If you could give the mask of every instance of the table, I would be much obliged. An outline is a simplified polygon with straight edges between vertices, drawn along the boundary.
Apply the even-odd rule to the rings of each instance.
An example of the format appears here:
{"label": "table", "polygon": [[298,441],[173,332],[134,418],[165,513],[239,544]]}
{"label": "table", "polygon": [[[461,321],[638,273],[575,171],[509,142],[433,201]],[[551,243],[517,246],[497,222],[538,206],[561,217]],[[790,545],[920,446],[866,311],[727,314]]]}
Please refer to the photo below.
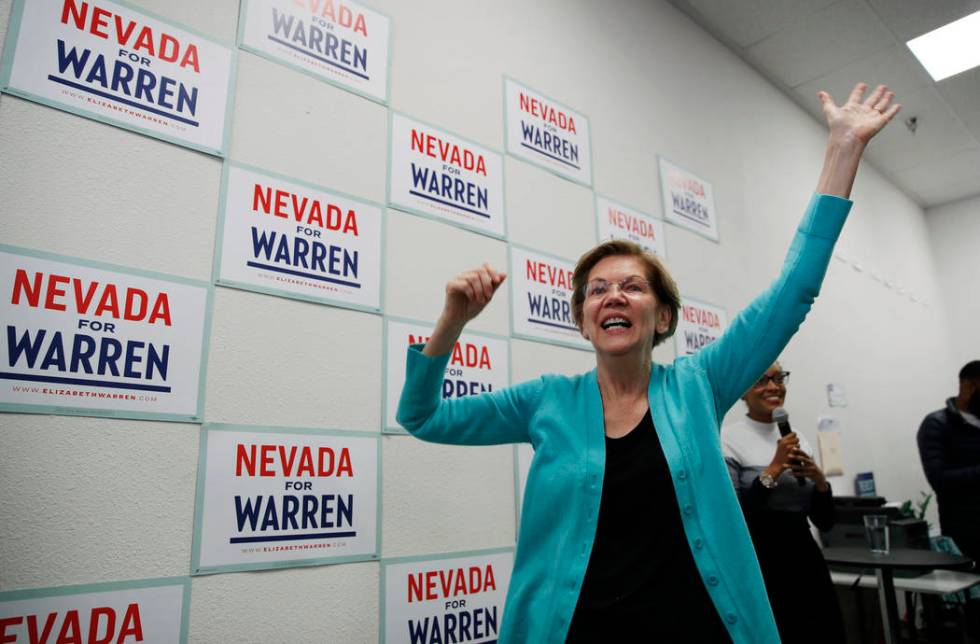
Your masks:
{"label": "table", "polygon": [[[941,570],[964,570],[972,567],[973,562],[969,557],[925,550],[909,549],[893,549],[887,554],[881,555],[872,553],[869,548],[847,547],[837,547],[823,549],[824,560],[829,564],[848,565],[864,568],[873,568],[876,573],[882,616],[883,627],[886,644],[899,644],[897,606],[895,594],[894,569]],[[910,582],[915,582],[917,578],[902,578],[903,587]]]}

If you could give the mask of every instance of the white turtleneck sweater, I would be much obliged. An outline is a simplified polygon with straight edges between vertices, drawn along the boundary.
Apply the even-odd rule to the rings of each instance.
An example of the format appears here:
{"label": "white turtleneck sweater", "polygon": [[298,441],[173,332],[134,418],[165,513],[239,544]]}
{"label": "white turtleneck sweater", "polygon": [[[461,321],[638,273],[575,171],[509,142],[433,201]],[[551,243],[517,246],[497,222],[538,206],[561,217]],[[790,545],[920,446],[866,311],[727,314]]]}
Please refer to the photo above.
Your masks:
{"label": "white turtleneck sweater", "polygon": [[[776,423],[761,423],[743,415],[738,421],[722,427],[721,438],[724,456],[734,485],[740,496],[751,487],[762,471],[770,464],[775,453],[780,436]],[[779,511],[809,511],[815,483],[805,478],[805,485],[800,486],[795,477],[785,471],[777,480],[777,487],[769,492],[765,504],[768,509]],[[812,449],[805,436],[797,433],[802,451],[812,455]]]}

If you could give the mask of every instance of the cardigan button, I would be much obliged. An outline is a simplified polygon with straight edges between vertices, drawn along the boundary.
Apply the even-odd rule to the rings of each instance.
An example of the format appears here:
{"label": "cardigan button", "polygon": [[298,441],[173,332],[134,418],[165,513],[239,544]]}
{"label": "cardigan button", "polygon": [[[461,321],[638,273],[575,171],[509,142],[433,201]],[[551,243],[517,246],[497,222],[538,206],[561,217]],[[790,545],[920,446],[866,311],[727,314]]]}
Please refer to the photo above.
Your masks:
{"label": "cardigan button", "polygon": [[689,504],[686,504],[683,509],[684,514],[687,515],[691,515],[693,512],[693,505]]}
{"label": "cardigan button", "polygon": [[737,616],[733,613],[728,613],[726,616],[726,621],[730,624],[735,624],[738,620],[737,621]]}
{"label": "cardigan button", "polygon": [[717,586],[719,582],[718,578],[716,576],[712,575],[707,578],[707,581],[708,585],[713,586]]}
{"label": "cardigan button", "polygon": [[697,537],[694,541],[694,545],[695,549],[700,550],[702,549],[704,544],[703,539]]}
{"label": "cardigan button", "polygon": [[678,479],[682,481],[686,480],[687,476],[686,470],[682,469],[678,471]]}

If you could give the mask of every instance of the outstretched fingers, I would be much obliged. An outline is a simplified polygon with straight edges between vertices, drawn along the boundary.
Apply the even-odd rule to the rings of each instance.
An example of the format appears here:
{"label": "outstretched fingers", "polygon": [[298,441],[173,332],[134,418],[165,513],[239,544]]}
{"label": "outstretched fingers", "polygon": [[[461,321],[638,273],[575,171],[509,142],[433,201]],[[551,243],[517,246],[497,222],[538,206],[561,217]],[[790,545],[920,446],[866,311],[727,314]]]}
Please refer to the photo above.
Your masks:
{"label": "outstretched fingers", "polygon": [[887,89],[886,85],[878,85],[872,92],[863,102],[865,106],[874,108],[886,93]]}
{"label": "outstretched fingers", "polygon": [[889,90],[889,91],[884,92],[880,99],[874,104],[872,106],[874,110],[884,113],[886,110],[889,104],[894,97],[895,93]]}
{"label": "outstretched fingers", "polygon": [[855,85],[850,94],[848,100],[849,103],[860,103],[864,94],[867,89],[867,83],[860,82]]}
{"label": "outstretched fingers", "polygon": [[900,110],[902,106],[901,104],[896,104],[892,106],[882,114],[887,121],[891,121],[894,117]]}

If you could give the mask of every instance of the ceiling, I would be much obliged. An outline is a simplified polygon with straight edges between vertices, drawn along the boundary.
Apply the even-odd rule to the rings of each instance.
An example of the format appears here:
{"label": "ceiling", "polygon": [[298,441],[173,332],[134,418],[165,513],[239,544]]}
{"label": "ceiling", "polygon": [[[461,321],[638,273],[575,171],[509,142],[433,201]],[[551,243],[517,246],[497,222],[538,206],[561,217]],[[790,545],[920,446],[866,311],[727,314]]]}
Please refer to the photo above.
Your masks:
{"label": "ceiling", "polygon": [[[882,132],[868,150],[866,157],[885,176],[924,208],[980,195],[980,67],[935,83],[905,45],[906,41],[980,9],[980,0],[670,0],[670,2],[741,57],[818,121],[825,122],[815,95],[820,88],[829,92],[839,102],[845,100],[855,82],[884,83],[894,90],[903,107],[896,123]],[[905,123],[914,116],[917,124],[913,133]]]}

